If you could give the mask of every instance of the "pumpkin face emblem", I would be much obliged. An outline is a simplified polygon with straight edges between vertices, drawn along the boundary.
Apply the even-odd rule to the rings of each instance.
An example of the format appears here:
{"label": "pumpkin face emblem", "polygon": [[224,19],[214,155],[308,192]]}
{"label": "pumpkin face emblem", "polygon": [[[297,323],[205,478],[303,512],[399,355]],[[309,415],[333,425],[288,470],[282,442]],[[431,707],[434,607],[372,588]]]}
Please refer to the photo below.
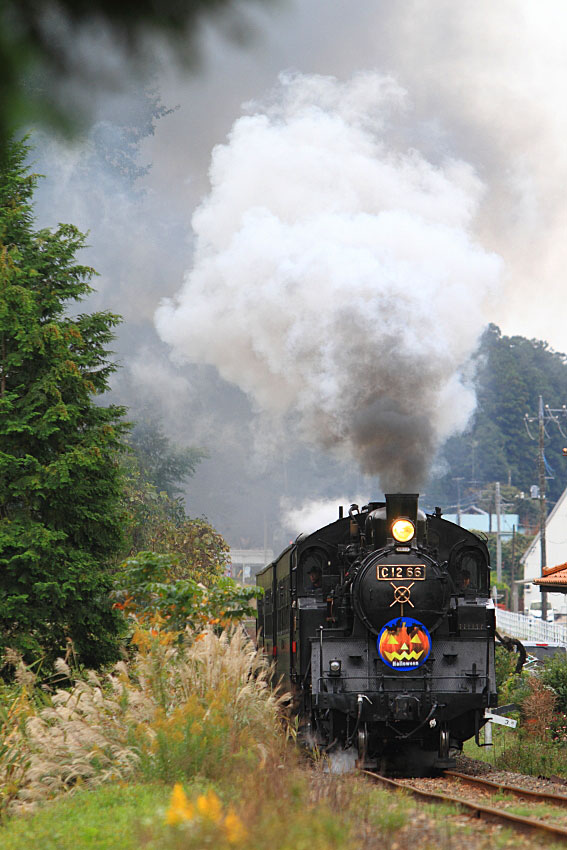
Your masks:
{"label": "pumpkin face emblem", "polygon": [[378,652],[381,659],[386,665],[395,670],[411,670],[419,667],[428,659],[431,649],[431,637],[426,627],[420,622],[410,617],[399,617],[388,622],[384,625],[378,637],[377,644]]}

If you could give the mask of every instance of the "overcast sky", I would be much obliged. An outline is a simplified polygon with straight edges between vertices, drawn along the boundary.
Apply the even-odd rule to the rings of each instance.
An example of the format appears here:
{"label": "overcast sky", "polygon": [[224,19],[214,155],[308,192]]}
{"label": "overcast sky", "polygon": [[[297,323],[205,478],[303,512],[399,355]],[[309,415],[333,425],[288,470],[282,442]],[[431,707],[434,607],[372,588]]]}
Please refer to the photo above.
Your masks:
{"label": "overcast sky", "polygon": [[257,34],[246,51],[230,45],[211,29],[206,30],[203,68],[191,79],[171,66],[162,74],[161,87],[165,103],[180,104],[178,112],[163,121],[150,148],[153,185],[168,189],[187,212],[207,189],[207,172],[212,146],[224,141],[244,102],[264,98],[283,70],[332,75],[343,81],[362,69],[391,74],[408,92],[407,122],[412,126],[415,146],[433,161],[448,154],[470,163],[488,188],[475,227],[484,244],[502,255],[506,263],[506,289],[502,303],[491,306],[492,317],[508,332],[548,339],[557,350],[567,349],[567,336],[558,303],[562,296],[567,244],[567,205],[564,191],[567,166],[567,9],[561,0],[503,0],[496,4],[487,0],[415,0],[349,3],[338,0],[312,0],[308,3],[282,2],[253,17]]}
{"label": "overcast sky", "polygon": [[[388,334],[398,334],[417,393],[420,361],[435,392],[418,400],[431,426],[428,453],[463,424],[475,404],[466,385],[466,362],[485,323],[495,321],[505,333],[545,339],[558,351],[567,351],[567,332],[563,308],[567,254],[567,8],[562,0],[380,0],[284,0],[264,6],[244,6],[251,36],[244,47],[230,40],[219,23],[202,26],[200,67],[189,71],[161,43],[155,47],[162,103],[176,109],[158,122],[155,134],[144,142],[142,156],[152,169],[140,183],[145,201],[104,175],[88,190],[89,200],[60,188],[63,177],[73,185],[81,152],[46,143],[41,164],[48,177],[40,199],[41,221],[69,220],[90,231],[91,261],[100,271],[98,304],[122,313],[127,321],[117,345],[124,367],[116,389],[162,410],[175,439],[208,445],[211,456],[191,485],[189,502],[194,513],[206,512],[235,540],[244,496],[252,513],[265,503],[273,525],[282,494],[294,500],[337,496],[346,490],[333,481],[334,463],[353,466],[350,490],[372,473],[373,488],[381,486],[378,467],[392,448],[368,444],[366,422],[348,420],[344,403],[353,364],[345,363],[345,377],[329,387],[343,357],[316,340],[309,352],[295,342],[306,330],[294,320],[300,310],[313,327],[319,309],[304,297],[314,279],[315,256],[322,257],[320,293],[332,277],[332,297],[319,299],[326,337],[340,338],[339,301],[373,274],[380,283],[371,345],[363,354],[352,352],[358,363],[384,358],[383,304],[397,302],[403,285],[416,288],[407,311],[393,311]],[[347,398],[364,407],[381,427],[398,429],[407,399],[386,385],[385,369],[370,377],[391,399],[383,410],[369,390]],[[270,299],[282,320],[275,333],[290,342],[280,360],[268,341],[257,350],[256,340],[267,319],[256,303],[267,303],[262,274],[270,284]],[[220,346],[207,346],[229,304],[235,313],[220,333],[231,338],[232,351],[249,352],[249,368],[238,369]],[[132,87],[98,99],[93,121],[116,114],[131,95]],[[347,222],[354,228],[332,264],[320,235],[325,222],[340,246]],[[350,315],[352,336],[363,337],[363,301]],[[450,416],[447,393],[459,389],[463,417]],[[299,463],[288,443],[301,438],[312,453]],[[414,330],[422,327],[429,303],[427,338],[438,337],[435,345],[423,346]],[[418,244],[452,258],[440,269]],[[310,155],[314,162],[329,162],[329,177],[313,177]],[[173,297],[168,314],[158,313],[158,337],[153,317],[165,298]],[[292,236],[293,273],[281,260]],[[259,257],[254,234],[275,248]],[[258,184],[251,192],[251,179],[234,183],[237,174],[253,174]],[[294,310],[287,316],[289,285],[295,286]],[[333,272],[351,262],[352,280]],[[432,371],[431,363],[441,355],[448,368]],[[404,315],[413,316],[413,330],[405,336]],[[261,222],[249,220],[260,208],[269,214]],[[405,435],[421,424],[404,420]],[[326,457],[327,469],[314,459]]]}

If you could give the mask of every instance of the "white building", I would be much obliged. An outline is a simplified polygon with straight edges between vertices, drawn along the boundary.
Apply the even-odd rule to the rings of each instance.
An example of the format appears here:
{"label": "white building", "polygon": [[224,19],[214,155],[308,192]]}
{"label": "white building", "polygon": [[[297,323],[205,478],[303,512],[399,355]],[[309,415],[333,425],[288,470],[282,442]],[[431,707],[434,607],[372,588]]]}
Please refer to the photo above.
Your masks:
{"label": "white building", "polygon": [[[562,494],[547,518],[546,527],[546,567],[553,567],[567,562],[567,489]],[[524,567],[524,612],[527,614],[536,612],[541,617],[541,590],[530,582],[540,577],[542,573],[540,546],[540,534],[538,533],[522,557],[521,562]],[[556,617],[560,615],[567,616],[567,595],[562,593],[548,593],[547,597],[548,603],[554,610]]]}
{"label": "white building", "polygon": [[235,549],[231,548],[230,552],[231,568],[231,576],[244,584],[255,584],[255,576],[261,569],[272,561],[274,557],[274,553],[272,549]]}
{"label": "white building", "polygon": [[[487,512],[478,510],[476,513],[461,513],[460,522],[457,514],[443,514],[443,519],[453,523],[458,524],[465,529],[487,533],[496,533],[498,525],[498,519],[496,514],[491,515]],[[519,526],[519,518],[517,514],[510,514],[502,513],[500,517],[500,522],[501,538],[508,539],[512,537],[514,528],[519,534],[522,531]]]}

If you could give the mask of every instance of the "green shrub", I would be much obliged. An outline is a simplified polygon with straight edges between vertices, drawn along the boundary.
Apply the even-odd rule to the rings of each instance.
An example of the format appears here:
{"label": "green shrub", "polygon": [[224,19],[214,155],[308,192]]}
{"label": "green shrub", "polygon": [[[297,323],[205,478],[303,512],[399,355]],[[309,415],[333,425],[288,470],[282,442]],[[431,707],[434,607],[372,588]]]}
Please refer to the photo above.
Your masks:
{"label": "green shrub", "polygon": [[503,646],[497,644],[495,652],[495,669],[497,689],[500,697],[503,688],[514,672],[516,664],[516,658],[514,654],[510,652]]}
{"label": "green shrub", "polygon": [[558,652],[546,661],[540,674],[540,676],[545,685],[552,688],[557,698],[557,708],[559,712],[567,713],[567,652]]}
{"label": "green shrub", "polygon": [[136,619],[149,622],[158,621],[161,629],[181,632],[186,628],[198,629],[211,625],[226,626],[245,617],[254,617],[256,612],[251,602],[262,593],[261,589],[253,587],[243,587],[227,576],[213,578],[207,586],[191,578],[175,578],[179,560],[175,555],[150,552],[139,552],[136,557],[129,558],[123,563],[115,581],[115,606]]}

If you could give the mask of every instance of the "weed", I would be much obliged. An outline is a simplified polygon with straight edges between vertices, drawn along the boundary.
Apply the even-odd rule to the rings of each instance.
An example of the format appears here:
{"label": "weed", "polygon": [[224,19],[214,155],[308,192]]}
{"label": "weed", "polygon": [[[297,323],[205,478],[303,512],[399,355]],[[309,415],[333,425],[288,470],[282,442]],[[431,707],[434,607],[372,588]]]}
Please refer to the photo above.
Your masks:
{"label": "weed", "polygon": [[278,716],[286,697],[276,696],[269,684],[270,669],[240,629],[218,635],[209,630],[182,645],[172,645],[169,636],[140,631],[135,637],[138,650],[130,662],[120,662],[106,677],[90,671],[78,678],[62,659],[57,662],[58,673],[72,683],[70,689],[56,689],[46,705],[36,706],[28,696],[29,683],[13,688],[11,699],[4,698],[1,708],[0,790],[5,804],[26,805],[87,783],[90,787],[112,780],[125,780],[140,776],[149,781],[157,779],[169,782],[197,775],[219,780],[227,769],[251,770],[266,760],[267,747],[282,747],[278,730]]}

